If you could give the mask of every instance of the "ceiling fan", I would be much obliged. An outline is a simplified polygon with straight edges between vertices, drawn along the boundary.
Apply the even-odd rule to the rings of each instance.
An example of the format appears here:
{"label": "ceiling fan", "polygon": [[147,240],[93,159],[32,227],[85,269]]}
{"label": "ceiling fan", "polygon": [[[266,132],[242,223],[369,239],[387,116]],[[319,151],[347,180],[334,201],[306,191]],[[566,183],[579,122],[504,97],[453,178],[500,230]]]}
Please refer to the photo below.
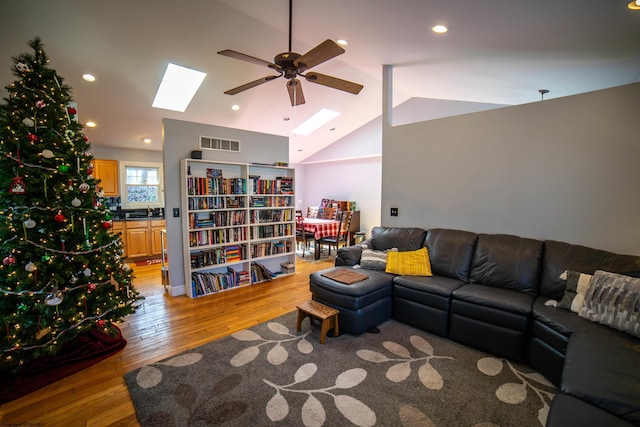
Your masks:
{"label": "ceiling fan", "polygon": [[292,41],[291,31],[292,27],[292,0],[289,0],[289,51],[276,55],[272,63],[271,62],[231,50],[224,50],[217,52],[218,54],[268,67],[280,73],[279,75],[270,75],[223,92],[229,95],[234,95],[283,76],[288,80],[286,84],[292,106],[300,105],[305,103],[302,87],[298,76],[303,77],[309,82],[318,84],[357,95],[363,89],[362,85],[331,76],[313,72],[305,72],[309,69],[345,52],[345,50],[329,38],[303,55],[293,52],[291,47]]}

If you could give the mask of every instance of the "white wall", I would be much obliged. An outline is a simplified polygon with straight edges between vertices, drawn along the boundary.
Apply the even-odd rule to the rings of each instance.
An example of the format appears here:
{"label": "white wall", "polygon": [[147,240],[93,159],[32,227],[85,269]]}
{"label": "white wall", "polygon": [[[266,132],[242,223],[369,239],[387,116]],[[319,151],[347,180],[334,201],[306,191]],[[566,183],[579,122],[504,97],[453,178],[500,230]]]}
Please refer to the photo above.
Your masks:
{"label": "white wall", "polygon": [[115,160],[122,161],[122,160],[129,161],[141,162],[162,163],[162,152],[160,151],[145,150],[139,149],[129,149],[96,145],[92,145],[90,151],[94,158],[101,159]]}
{"label": "white wall", "polygon": [[165,189],[165,204],[170,290],[172,296],[185,294],[182,219],[184,212],[180,212],[180,217],[173,217],[172,213],[174,208],[181,208],[181,190],[180,161],[185,158],[189,158],[191,151],[198,149],[200,136],[207,136],[237,140],[241,140],[241,149],[239,153],[203,150],[202,158],[206,160],[245,163],[260,162],[258,163],[288,162],[288,138],[279,136],[171,119],[163,119],[163,154]]}
{"label": "white wall", "polygon": [[[478,232],[507,233],[534,238],[559,240],[622,253],[640,255],[640,121],[638,117],[640,83],[546,101],[396,127],[383,126],[382,196],[381,215],[383,225],[457,228]],[[399,217],[390,217],[390,207],[399,207]]]}

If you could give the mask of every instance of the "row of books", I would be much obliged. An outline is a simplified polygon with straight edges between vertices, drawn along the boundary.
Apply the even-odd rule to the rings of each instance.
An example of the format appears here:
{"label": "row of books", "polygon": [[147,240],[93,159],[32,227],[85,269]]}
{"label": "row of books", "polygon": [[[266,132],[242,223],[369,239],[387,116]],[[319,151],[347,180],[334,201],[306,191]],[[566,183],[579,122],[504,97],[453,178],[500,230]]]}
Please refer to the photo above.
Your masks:
{"label": "row of books", "polygon": [[282,209],[272,210],[251,210],[251,224],[264,223],[279,222],[292,221],[293,217],[293,209]]}
{"label": "row of books", "polygon": [[243,271],[236,271],[232,268],[228,266],[227,272],[217,273],[204,273],[196,272],[191,274],[192,282],[192,287],[193,295],[200,296],[209,294],[232,288],[250,284],[251,282],[251,276],[249,272]]}
{"label": "row of books", "polygon": [[247,234],[246,227],[236,227],[231,228],[212,230],[189,231],[189,241],[190,247],[194,247],[228,243],[236,243],[248,240],[247,239]]}
{"label": "row of books", "polygon": [[292,207],[294,202],[292,196],[277,196],[275,197],[251,197],[250,202],[250,207]]}
{"label": "row of books", "polygon": [[290,223],[286,224],[277,224],[271,225],[251,226],[251,239],[257,239],[277,237],[283,237],[290,236],[294,235],[294,225]]}
{"label": "row of books", "polygon": [[189,224],[191,229],[210,227],[219,227],[239,225],[244,225],[246,222],[246,211],[240,210],[236,211],[225,211],[209,212],[209,216],[205,217],[201,214],[195,213],[189,213]]}
{"label": "row of books", "polygon": [[245,208],[245,197],[239,197],[235,196],[221,197],[194,197],[188,198],[188,209],[191,210],[218,209],[231,208]]}
{"label": "row of books", "polygon": [[278,177],[274,180],[256,179],[252,176],[249,177],[249,186],[252,190],[252,194],[293,194],[293,178],[289,177]]}
{"label": "row of books", "polygon": [[266,242],[257,244],[251,246],[251,254],[252,258],[254,258],[272,255],[281,254],[289,252],[292,252],[292,242],[287,240],[282,241],[274,242]]}
{"label": "row of books", "polygon": [[190,195],[222,195],[226,194],[233,195],[246,194],[246,179],[242,178],[226,178],[216,177],[210,178],[196,177],[187,177],[187,193]]}
{"label": "row of books", "polygon": [[191,268],[200,268],[209,266],[241,261],[246,259],[246,246],[242,245],[234,245],[225,247],[190,254],[190,262]]}

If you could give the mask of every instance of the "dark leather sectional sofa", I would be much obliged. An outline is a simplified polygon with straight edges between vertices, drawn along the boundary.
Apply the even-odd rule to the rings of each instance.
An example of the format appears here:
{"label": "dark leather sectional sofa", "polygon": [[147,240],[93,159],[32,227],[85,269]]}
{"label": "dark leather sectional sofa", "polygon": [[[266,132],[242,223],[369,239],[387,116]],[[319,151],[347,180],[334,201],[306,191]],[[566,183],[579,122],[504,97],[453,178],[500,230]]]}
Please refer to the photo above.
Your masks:
{"label": "dark leather sectional sofa", "polygon": [[538,240],[503,234],[481,234],[458,230],[387,227],[374,227],[370,238],[358,245],[341,248],[335,260],[336,267],[351,268],[359,264],[363,246],[377,251],[395,248],[404,252],[427,246],[433,276],[398,276],[381,271],[367,270],[369,278],[353,285],[343,285],[326,278],[319,272],[310,275],[310,288],[314,299],[340,309],[340,327],[345,332],[359,334],[391,317],[402,322],[508,359],[527,363],[560,388],[552,403],[546,426],[607,426],[640,425],[640,339],[630,335],[585,319],[570,311],[545,304],[550,300],[562,300],[566,281],[560,277],[566,269],[589,274],[599,270],[632,275],[640,271],[640,257],[617,254],[562,242]]}

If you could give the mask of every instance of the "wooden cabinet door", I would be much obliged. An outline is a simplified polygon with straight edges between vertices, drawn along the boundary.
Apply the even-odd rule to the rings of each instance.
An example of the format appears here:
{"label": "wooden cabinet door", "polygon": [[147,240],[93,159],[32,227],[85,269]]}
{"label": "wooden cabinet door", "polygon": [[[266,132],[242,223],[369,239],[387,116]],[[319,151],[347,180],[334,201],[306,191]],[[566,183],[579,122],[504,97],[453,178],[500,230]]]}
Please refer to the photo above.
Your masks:
{"label": "wooden cabinet door", "polygon": [[151,240],[150,255],[160,255],[162,252],[162,240],[161,231],[165,229],[165,220],[151,220]]}
{"label": "wooden cabinet door", "polygon": [[94,171],[94,177],[101,180],[100,186],[103,190],[105,196],[109,197],[118,196],[119,194],[118,160],[111,160],[93,159]]}
{"label": "wooden cabinet door", "polygon": [[149,255],[148,247],[149,245],[149,230],[147,227],[143,228],[134,228],[130,229],[127,223],[126,238],[127,256],[131,258],[147,256]]}

